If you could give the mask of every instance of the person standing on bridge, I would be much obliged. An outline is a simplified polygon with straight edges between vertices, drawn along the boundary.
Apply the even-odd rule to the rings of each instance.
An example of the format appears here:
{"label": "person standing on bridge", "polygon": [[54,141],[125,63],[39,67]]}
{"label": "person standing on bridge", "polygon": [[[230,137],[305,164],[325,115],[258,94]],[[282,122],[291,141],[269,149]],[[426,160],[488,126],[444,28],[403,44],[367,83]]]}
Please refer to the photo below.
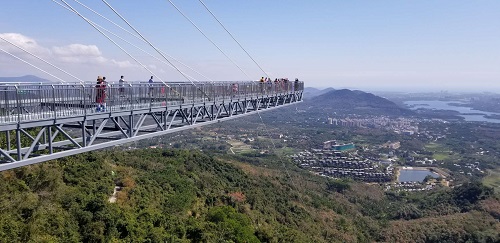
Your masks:
{"label": "person standing on bridge", "polygon": [[232,86],[232,90],[233,96],[231,97],[236,97],[238,94],[238,85],[237,83],[233,83]]}
{"label": "person standing on bridge", "polygon": [[107,107],[106,106],[107,89],[108,84],[106,80],[106,77],[103,76],[102,81],[101,87],[103,95],[103,100],[101,104],[102,104],[102,110],[100,111],[105,112]]}
{"label": "person standing on bridge", "polygon": [[266,80],[267,92],[268,94],[272,93],[272,82],[271,78],[267,78],[266,76]]}
{"label": "person standing on bridge", "polygon": [[125,97],[125,88],[124,86],[126,82],[124,80],[124,76],[122,75],[119,81],[119,91],[120,97],[123,97],[121,98]]}
{"label": "person standing on bridge", "polygon": [[148,94],[149,96],[153,96],[153,81],[154,83],[153,78],[153,76],[151,76],[148,82],[149,84],[149,90]]}
{"label": "person standing on bridge", "polygon": [[106,107],[105,108],[106,102],[105,104],[106,92],[106,84],[103,77],[102,79],[101,76],[98,76],[97,80],[96,89],[96,100],[97,106],[96,111],[98,112],[105,111]]}
{"label": "person standing on bridge", "polygon": [[287,92],[290,90],[289,83],[289,82],[288,78],[284,78],[283,81],[284,91]]}
{"label": "person standing on bridge", "polygon": [[259,81],[260,90],[261,94],[264,94],[265,85],[265,81],[264,77],[261,77],[261,79]]}

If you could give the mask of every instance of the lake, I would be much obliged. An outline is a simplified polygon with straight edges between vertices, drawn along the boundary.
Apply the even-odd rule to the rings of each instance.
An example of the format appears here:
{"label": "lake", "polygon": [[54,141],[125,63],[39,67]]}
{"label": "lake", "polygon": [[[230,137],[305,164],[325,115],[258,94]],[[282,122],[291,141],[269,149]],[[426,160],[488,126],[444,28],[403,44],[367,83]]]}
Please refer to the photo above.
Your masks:
{"label": "lake", "polygon": [[428,170],[423,170],[405,169],[400,169],[399,173],[400,173],[398,180],[398,182],[402,182],[415,181],[422,182],[428,174],[429,175],[430,175],[434,177],[434,178],[438,178],[440,176],[439,175]]}
{"label": "lake", "polygon": [[[488,118],[484,117],[484,115],[500,115],[500,113],[482,111],[473,109],[469,107],[455,106],[449,104],[456,103],[460,103],[464,104],[463,102],[455,101],[450,101],[428,100],[418,101],[406,101],[403,103],[411,108],[409,109],[415,110],[421,108],[427,109],[444,110],[451,110],[459,112],[461,117],[464,117],[465,121],[476,121],[483,122],[500,123],[500,120]],[[469,114],[473,112],[475,114]]]}

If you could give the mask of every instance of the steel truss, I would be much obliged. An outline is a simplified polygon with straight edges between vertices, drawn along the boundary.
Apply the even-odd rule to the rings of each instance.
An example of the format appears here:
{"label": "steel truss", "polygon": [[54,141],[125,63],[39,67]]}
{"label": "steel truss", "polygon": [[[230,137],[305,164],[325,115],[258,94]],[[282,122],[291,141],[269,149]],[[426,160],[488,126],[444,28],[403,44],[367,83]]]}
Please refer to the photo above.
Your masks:
{"label": "steel truss", "polygon": [[[0,150],[0,171],[43,162],[50,160],[122,144],[201,126],[281,107],[302,101],[302,88],[301,90],[249,97],[237,98],[228,97],[199,103],[167,105],[160,107],[151,107],[144,109],[138,109],[100,113],[88,113],[78,116],[19,122],[15,124],[0,124],[0,132],[6,133],[1,137],[6,139]],[[27,139],[30,146],[21,146],[21,140],[25,144]]]}

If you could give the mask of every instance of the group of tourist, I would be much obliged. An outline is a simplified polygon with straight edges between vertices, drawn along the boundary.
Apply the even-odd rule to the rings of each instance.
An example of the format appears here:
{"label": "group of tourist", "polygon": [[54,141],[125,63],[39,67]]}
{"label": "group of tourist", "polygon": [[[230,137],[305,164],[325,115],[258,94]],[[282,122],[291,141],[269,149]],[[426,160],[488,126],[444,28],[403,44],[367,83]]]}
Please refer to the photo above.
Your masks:
{"label": "group of tourist", "polygon": [[[289,81],[289,79],[287,78],[276,78],[274,81],[276,83],[288,83]],[[272,82],[272,80],[273,79],[266,77],[260,77],[262,78],[258,81],[262,83],[269,82],[267,83]],[[299,82],[298,77],[297,79],[296,77],[295,82]]]}
{"label": "group of tourist", "polygon": [[[97,76],[97,82],[95,87],[96,89],[96,105],[97,103],[96,111],[99,112],[105,112],[106,110],[106,106],[107,86],[106,77]],[[118,82],[119,86],[119,96],[121,97],[125,97],[125,84],[127,83],[124,79],[124,78],[123,74],[120,78]],[[153,83],[153,76],[150,77],[149,83]]]}
{"label": "group of tourist", "polygon": [[[299,86],[299,80],[297,77],[294,82],[294,85],[289,86],[288,84],[291,83],[290,82],[288,78],[275,78],[274,83],[275,91],[277,92],[280,90],[286,90],[291,89],[291,91],[298,90]],[[271,78],[266,77],[262,77],[259,81],[261,88],[261,92],[265,92],[266,91],[265,84],[267,84],[267,91],[271,91],[273,82]]]}
{"label": "group of tourist", "polygon": [[[95,99],[97,105],[96,110],[98,112],[106,112],[106,106],[107,86],[106,77],[98,76],[96,86],[96,101]],[[280,90],[288,90],[289,88],[293,91],[298,89],[299,80],[296,78],[293,86],[288,86],[289,81],[288,78],[276,78],[274,81],[275,91],[277,92]],[[271,79],[263,76],[260,80],[261,92],[267,92],[264,84],[268,84],[268,89],[270,92],[273,83]],[[125,94],[126,80],[125,82],[123,74],[118,81],[119,87],[119,97],[126,97]],[[151,76],[148,82],[149,86],[148,92],[148,96],[153,96],[154,89],[153,86],[153,76]],[[238,84],[232,83],[232,89],[233,95],[238,94]],[[163,93],[165,92],[165,88],[163,86],[161,92]]]}

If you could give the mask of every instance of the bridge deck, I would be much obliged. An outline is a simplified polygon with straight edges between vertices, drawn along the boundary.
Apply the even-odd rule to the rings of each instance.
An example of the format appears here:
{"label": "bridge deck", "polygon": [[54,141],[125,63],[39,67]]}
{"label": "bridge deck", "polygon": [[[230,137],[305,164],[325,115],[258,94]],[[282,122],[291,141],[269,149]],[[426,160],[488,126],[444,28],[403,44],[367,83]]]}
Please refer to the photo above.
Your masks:
{"label": "bridge deck", "polygon": [[237,82],[212,82],[210,83],[177,83],[168,85],[159,83],[129,83],[125,85],[113,84],[98,86],[91,84],[38,84],[0,85],[0,150],[0,171],[8,169],[98,149],[165,134],[227,119],[231,119],[256,112],[260,110],[266,110],[302,101],[303,82],[277,83]]}
{"label": "bridge deck", "polygon": [[[217,83],[201,83],[194,85],[190,83],[180,83],[169,85],[158,83],[150,84],[138,83],[121,86],[117,84],[108,84],[105,88],[105,97],[102,103],[106,106],[106,112],[162,107],[185,105],[236,99],[253,99],[260,97],[277,95],[292,92],[296,89],[301,90],[303,86],[303,82],[295,83],[291,82],[284,84],[245,82],[221,82]],[[5,123],[13,123],[29,121],[36,119],[51,119],[102,112],[95,109],[100,105],[97,101],[99,94],[99,88],[92,84],[57,84],[55,85],[0,85],[0,126]]]}

